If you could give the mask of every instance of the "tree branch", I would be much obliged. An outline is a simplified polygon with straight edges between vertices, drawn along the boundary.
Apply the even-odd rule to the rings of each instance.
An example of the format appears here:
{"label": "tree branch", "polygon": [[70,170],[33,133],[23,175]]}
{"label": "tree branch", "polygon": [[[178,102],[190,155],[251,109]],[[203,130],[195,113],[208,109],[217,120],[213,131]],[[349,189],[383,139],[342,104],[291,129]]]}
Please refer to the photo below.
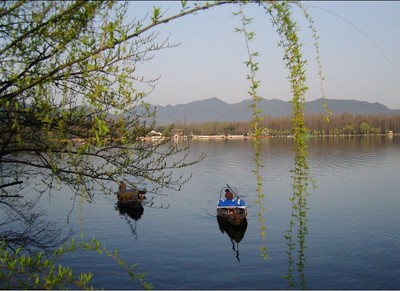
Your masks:
{"label": "tree branch", "polygon": [[[16,181],[14,182],[0,185],[0,189],[16,185],[21,184],[24,182],[22,181]],[[20,197],[22,196],[16,195],[0,195],[0,197]]]}

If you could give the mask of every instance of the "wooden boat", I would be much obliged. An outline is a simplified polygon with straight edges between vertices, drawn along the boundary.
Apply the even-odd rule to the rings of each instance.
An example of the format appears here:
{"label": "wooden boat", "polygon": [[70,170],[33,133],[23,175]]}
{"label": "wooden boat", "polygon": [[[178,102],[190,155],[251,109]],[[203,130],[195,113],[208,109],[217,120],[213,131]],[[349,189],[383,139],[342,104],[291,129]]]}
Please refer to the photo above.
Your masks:
{"label": "wooden boat", "polygon": [[247,216],[247,207],[245,204],[244,200],[241,200],[238,195],[237,189],[226,184],[228,186],[221,189],[220,194],[220,198],[218,201],[217,213],[217,217],[221,217],[228,222],[234,225],[240,225],[244,220]]}
{"label": "wooden boat", "polygon": [[146,199],[145,195],[147,191],[144,189],[139,189],[135,187],[130,189],[126,189],[126,187],[125,183],[121,182],[119,184],[119,190],[120,191],[116,192],[117,198],[117,204],[120,206],[132,207],[140,205],[142,201]]}

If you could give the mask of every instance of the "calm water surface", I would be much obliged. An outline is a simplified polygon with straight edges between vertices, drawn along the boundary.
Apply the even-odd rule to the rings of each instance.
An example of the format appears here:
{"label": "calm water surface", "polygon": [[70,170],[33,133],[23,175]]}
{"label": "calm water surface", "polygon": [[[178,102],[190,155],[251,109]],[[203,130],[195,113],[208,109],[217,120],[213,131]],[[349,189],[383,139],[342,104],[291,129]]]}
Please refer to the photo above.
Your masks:
{"label": "calm water surface", "polygon": [[[202,151],[208,155],[205,160],[189,169],[183,169],[182,173],[193,173],[193,177],[180,192],[165,191],[166,196],[147,195],[150,200],[154,196],[155,207],[144,206],[143,212],[137,221],[115,208],[115,197],[99,195],[95,203],[82,205],[82,212],[77,205],[73,210],[68,225],[79,231],[79,221],[84,220],[84,233],[88,239],[95,236],[111,250],[119,248],[121,257],[129,264],[138,263],[136,271],[147,273],[147,279],[155,289],[339,289],[400,289],[400,137],[385,137],[367,138],[313,138],[309,140],[309,161],[312,176],[316,181],[317,189],[309,188],[307,219],[308,235],[302,237],[306,245],[302,249],[297,242],[297,232],[292,233],[295,248],[289,257],[288,241],[285,237],[291,218],[291,204],[289,199],[292,194],[290,172],[293,164],[292,139],[267,139],[263,141],[263,170],[265,198],[262,205],[266,208],[264,215],[267,232],[265,240],[260,237],[260,228],[254,173],[253,148],[251,140],[241,140],[195,141],[191,142],[193,156],[198,156]],[[90,270],[96,274],[92,282],[96,287],[110,289],[132,289],[140,287],[131,281],[111,259],[90,253],[79,253],[63,259],[78,271]],[[249,214],[246,227],[233,233],[219,225],[215,215],[216,204],[220,190],[226,183],[237,188],[249,207]],[[71,202],[64,198],[69,190],[63,189],[56,198],[46,201],[52,218],[62,224],[66,224]],[[268,260],[262,259],[260,249],[263,245],[267,247]],[[304,256],[306,262],[299,267],[299,249]],[[170,206],[166,209],[159,209],[160,205]]]}

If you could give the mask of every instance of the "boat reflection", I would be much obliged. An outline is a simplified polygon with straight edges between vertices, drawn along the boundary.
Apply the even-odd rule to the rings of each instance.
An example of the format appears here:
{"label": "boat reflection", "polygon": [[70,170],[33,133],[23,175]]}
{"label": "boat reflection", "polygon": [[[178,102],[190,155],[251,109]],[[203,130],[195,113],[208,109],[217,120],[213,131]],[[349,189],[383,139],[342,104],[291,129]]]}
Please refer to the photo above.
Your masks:
{"label": "boat reflection", "polygon": [[231,241],[232,245],[232,250],[234,250],[235,251],[237,260],[240,261],[239,252],[239,242],[244,238],[248,223],[246,218],[242,219],[240,224],[238,225],[234,225],[222,217],[218,216],[217,215],[217,220],[221,233],[226,233],[229,237]]}
{"label": "boat reflection", "polygon": [[142,216],[144,212],[144,208],[142,204],[140,203],[135,204],[131,205],[125,205],[120,203],[116,203],[118,204],[115,204],[115,211],[119,211],[120,217],[126,221],[130,228],[132,233],[136,239],[138,238],[137,227],[137,222]]}

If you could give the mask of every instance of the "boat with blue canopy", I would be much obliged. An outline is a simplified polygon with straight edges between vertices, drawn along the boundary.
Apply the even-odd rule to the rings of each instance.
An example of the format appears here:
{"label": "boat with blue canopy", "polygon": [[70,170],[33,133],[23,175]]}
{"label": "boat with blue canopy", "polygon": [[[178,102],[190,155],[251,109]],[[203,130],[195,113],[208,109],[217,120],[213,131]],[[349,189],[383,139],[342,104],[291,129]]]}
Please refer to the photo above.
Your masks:
{"label": "boat with blue canopy", "polygon": [[244,200],[240,199],[237,189],[226,184],[226,187],[223,187],[220,192],[220,198],[218,201],[217,212],[217,216],[222,218],[234,225],[240,225],[244,220],[247,216],[247,208],[246,204]]}

